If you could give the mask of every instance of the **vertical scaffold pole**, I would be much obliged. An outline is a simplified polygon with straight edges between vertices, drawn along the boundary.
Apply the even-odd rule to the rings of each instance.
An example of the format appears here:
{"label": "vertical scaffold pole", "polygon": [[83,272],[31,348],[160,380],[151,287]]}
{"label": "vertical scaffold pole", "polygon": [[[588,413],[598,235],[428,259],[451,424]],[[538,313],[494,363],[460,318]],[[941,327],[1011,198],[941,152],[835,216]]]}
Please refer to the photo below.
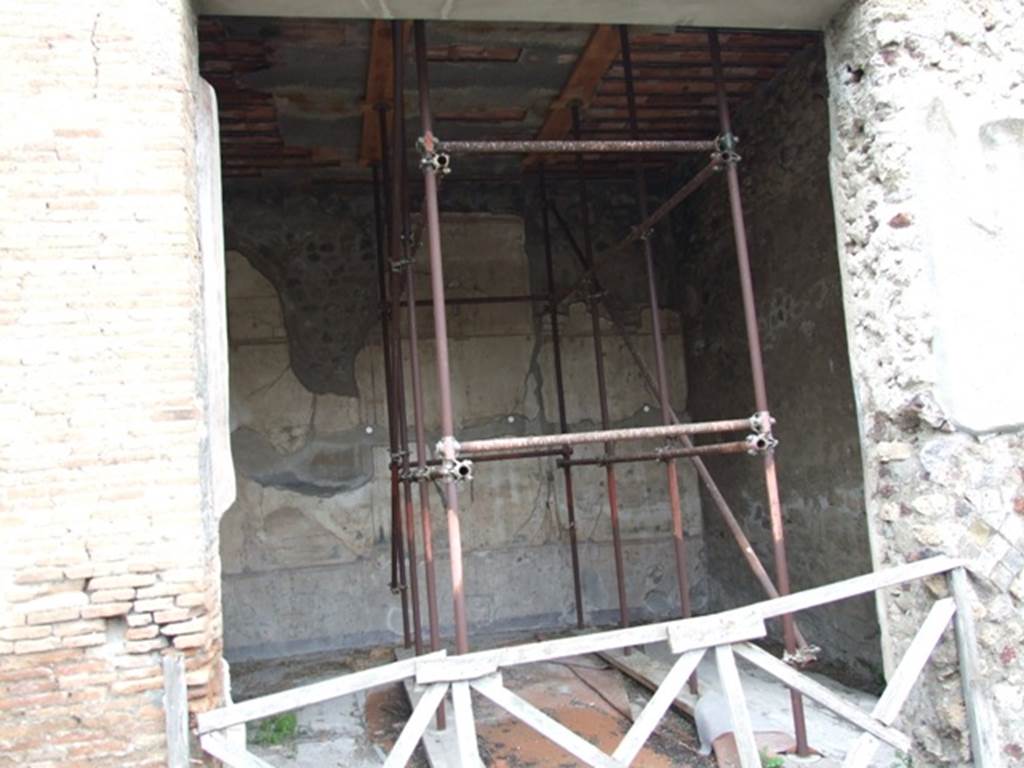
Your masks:
{"label": "vertical scaffold pole", "polygon": [[[607,463],[606,468],[606,487],[609,505],[613,544],[613,550],[621,627],[628,627],[630,623],[625,582],[624,560],[619,515],[615,466]],[[594,295],[597,286],[592,285],[588,305],[591,314],[596,372],[602,429],[610,429],[610,422],[603,344],[598,296]],[[583,237],[583,251],[588,271],[593,272],[594,266],[590,225],[589,202],[583,154],[576,154],[576,161],[581,214],[581,229]],[[573,132],[576,139],[580,138],[580,123],[579,106],[574,104],[572,110]],[[615,450],[614,443],[606,443],[604,447],[605,455],[612,456]]]}
{"label": "vertical scaffold pole", "polygon": [[[394,281],[388,279],[389,270],[388,263],[390,256],[385,255],[385,231],[387,236],[387,254],[392,250],[391,241],[394,236],[390,219],[390,171],[387,153],[387,115],[385,106],[378,105],[378,129],[380,133],[381,153],[380,171],[382,184],[377,189],[377,176],[375,171],[375,197],[374,201],[378,240],[377,256],[378,264],[378,289],[380,298],[387,409],[390,455],[389,459],[391,508],[391,590],[400,595],[403,630],[403,645],[407,648],[412,646],[406,578],[402,517],[402,506],[397,415],[391,309],[387,304],[389,292],[394,290]],[[388,212],[389,221],[386,228],[381,213],[382,208]]]}
{"label": "vertical scaffold pole", "polygon": [[422,652],[422,629],[418,583],[418,570],[412,484],[408,476],[411,465],[408,449],[409,445],[400,325],[401,309],[400,303],[402,287],[399,270],[405,258],[407,240],[402,212],[404,194],[403,155],[401,123],[404,118],[401,97],[404,81],[404,60],[402,22],[394,21],[391,26],[394,82],[394,99],[391,159],[393,163],[391,195],[392,247],[392,308],[394,348],[393,372],[396,384],[396,403],[399,439],[403,467],[406,477],[403,481],[404,523],[408,561],[408,580],[410,601],[412,606],[413,642],[417,656]]}
{"label": "vertical scaffold pole", "polygon": [[[670,403],[668,379],[659,309],[655,266],[650,233],[644,233],[641,239],[646,268],[659,402],[663,424],[673,424],[673,413]],[[677,468],[675,459],[665,461],[669,496],[677,579],[681,611],[683,618],[691,616],[691,604],[689,590],[687,557]],[[619,29],[630,128],[634,139],[638,138],[639,134],[628,28],[623,25]],[[642,222],[648,217],[648,204],[646,182],[644,175],[641,156],[637,156],[635,171],[635,182],[639,217]]]}
{"label": "vertical scaffold pole", "polygon": [[[430,265],[431,292],[434,326],[442,437],[441,446],[442,459],[449,464],[456,461],[456,446],[452,400],[444,283],[438,202],[437,175],[439,169],[430,160],[434,152],[435,139],[433,135],[427,62],[425,29],[423,21],[415,21],[414,28],[421,126],[422,133],[421,140],[425,158],[421,166],[424,179],[424,192],[423,205]],[[457,653],[466,653],[469,649],[467,620],[465,604],[463,565],[458,495],[455,477],[448,474],[443,482],[448,528],[449,552]]]}
{"label": "vertical scaffold pole", "polygon": [[[738,262],[742,299],[756,407],[765,420],[770,420],[765,375],[752,281],[749,255],[735,151],[735,138],[732,132],[731,119],[725,87],[720,44],[717,32],[713,30],[708,35],[721,129],[720,141],[727,160],[726,169],[730,210]],[[783,520],[774,453],[770,450],[764,453],[764,465],[778,592],[782,595],[790,594],[790,585]],[[795,734],[798,755],[805,756],[811,754],[808,745],[802,697],[796,690],[790,689]],[[793,654],[798,650],[793,615],[784,615],[782,619],[784,643],[787,654]]]}
{"label": "vertical scaffold pole", "polygon": [[[539,170],[539,183],[542,213],[542,224],[547,284],[554,364],[556,395],[560,429],[563,434],[568,433],[568,427],[565,398],[557,299],[555,295],[555,285],[546,182],[543,161]],[[570,549],[577,628],[584,628],[584,615],[578,546],[578,540],[571,465],[562,467],[563,473],[570,544]]]}

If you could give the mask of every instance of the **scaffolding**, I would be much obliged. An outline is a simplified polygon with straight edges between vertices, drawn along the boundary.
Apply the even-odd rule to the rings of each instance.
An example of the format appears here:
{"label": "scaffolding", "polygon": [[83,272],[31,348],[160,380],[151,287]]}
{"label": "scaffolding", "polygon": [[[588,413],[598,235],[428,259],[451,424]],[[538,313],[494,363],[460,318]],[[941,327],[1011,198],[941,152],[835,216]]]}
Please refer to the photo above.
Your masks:
{"label": "scaffolding", "polygon": [[[413,25],[421,136],[417,140],[424,186],[423,215],[430,274],[430,302],[416,301],[408,187],[404,104],[405,60],[403,22],[392,21],[394,96],[391,108],[393,129],[388,137],[388,104],[377,105],[382,159],[373,168],[380,294],[390,452],[392,547],[391,588],[401,599],[404,641],[418,655],[441,650],[437,586],[430,515],[429,482],[441,482],[446,510],[456,653],[469,654],[459,506],[459,486],[472,476],[474,463],[555,456],[563,477],[577,627],[585,628],[573,481],[573,467],[604,466],[621,628],[630,626],[615,467],[628,462],[658,462],[664,464],[671,517],[680,617],[692,616],[677,460],[689,460],[763,590],[772,600],[790,594],[786,546],[774,451],[776,446],[764,372],[738,172],[737,138],[733,135],[717,31],[708,31],[720,133],[706,140],[646,141],[640,138],[628,27],[618,28],[631,135],[628,140],[584,140],[580,133],[580,104],[572,104],[573,139],[551,141],[442,141],[433,132],[425,27],[421,20]],[[709,423],[682,422],[672,408],[659,310],[652,230],[675,208],[714,177],[724,176],[727,184],[753,385],[753,415]],[[581,214],[581,243],[548,194],[543,158],[537,172],[545,256],[546,294],[450,300],[445,296],[438,196],[439,179],[451,171],[450,157],[459,154],[573,155]],[[559,423],[558,434],[459,441],[455,433],[446,313],[449,303],[522,303],[546,307],[550,325]],[[584,154],[621,154],[633,157],[637,223],[612,249],[642,252],[646,272],[655,371],[650,372],[606,297],[595,270]],[[558,311],[563,300],[582,295],[591,317],[601,430],[572,433],[568,427]],[[753,455],[763,462],[775,567],[774,581],[760,560],[702,458],[710,454]],[[611,429],[600,317],[605,312],[659,404],[660,426]],[[442,435],[432,456],[427,444],[416,307],[429,303],[432,311]],[[643,163],[645,154],[705,154],[710,161],[651,213]],[[552,249],[552,217],[578,260],[584,276],[570,291],[556,296]],[[801,636],[791,613],[781,613],[786,659],[800,666],[813,660],[816,650]],[[417,485],[426,591],[428,639],[423,638],[413,485]],[[407,329],[415,458],[411,456],[400,321],[404,309]],[[809,754],[801,693],[790,688],[797,753]],[[618,454],[617,444],[662,437],[666,445],[653,452]],[[598,458],[573,458],[573,445],[602,444],[604,453]],[[732,435],[731,439],[695,446],[692,435]]]}

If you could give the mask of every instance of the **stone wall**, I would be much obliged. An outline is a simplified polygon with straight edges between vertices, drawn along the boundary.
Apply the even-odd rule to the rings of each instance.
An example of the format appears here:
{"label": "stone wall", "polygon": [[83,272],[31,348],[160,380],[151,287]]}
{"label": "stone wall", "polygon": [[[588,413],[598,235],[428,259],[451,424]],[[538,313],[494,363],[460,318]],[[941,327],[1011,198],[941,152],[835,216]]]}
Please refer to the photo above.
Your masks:
{"label": "stone wall", "polygon": [[[193,710],[212,706],[220,696],[219,560],[216,545],[218,418],[207,379],[224,370],[210,341],[225,329],[203,297],[216,295],[215,270],[205,275],[200,265],[216,245],[199,213],[215,214],[216,162],[210,124],[196,121],[205,95],[196,72],[194,20],[185,1],[8,2],[0,42],[0,91],[14,116],[0,127],[0,160],[5,178],[0,220],[0,380],[0,528],[0,765],[165,765],[161,657],[168,652],[185,653]],[[202,190],[197,185],[201,162],[207,162]]]}
{"label": "stone wall", "polygon": [[[1024,190],[1024,42],[1020,34],[1024,13],[1021,3],[975,0],[965,2],[870,0],[850,3],[828,29],[828,50],[833,132],[832,173],[850,352],[861,425],[868,513],[877,568],[938,553],[970,558],[975,592],[985,701],[994,708],[1000,725],[994,739],[1007,765],[1024,762],[1020,725],[1024,702],[1024,434],[1022,430],[1020,293],[1024,283],[1019,202]],[[967,764],[965,721],[952,641],[947,638],[906,712],[920,751],[914,764],[940,766]],[[931,600],[946,591],[942,582],[882,594],[885,646],[889,670],[918,626]]]}
{"label": "stone wall", "polygon": [[[871,571],[857,420],[847,351],[828,166],[829,132],[824,48],[818,45],[798,55],[786,70],[741,107],[734,119],[742,156],[740,171],[770,405],[780,443],[777,454],[793,589],[802,589]],[[677,213],[673,221],[685,268],[681,299],[686,329],[691,411],[698,420],[739,417],[754,412],[752,383],[725,179],[715,177]],[[822,662],[860,685],[875,687],[881,678],[880,641],[874,601],[867,597],[803,613],[799,622],[808,640],[822,647]],[[770,572],[774,570],[762,462],[733,456],[708,458],[708,465]],[[712,605],[721,610],[765,597],[712,503],[704,504]]]}
{"label": "stone wall", "polygon": [[[329,194],[329,205],[350,212],[344,227],[353,235],[310,267],[305,246],[278,252],[277,245],[310,234],[305,217],[264,219],[237,242],[252,245],[253,234],[275,229],[272,241],[260,237],[263,254],[251,259],[245,251],[229,253],[228,272],[232,367],[233,442],[238,471],[239,500],[226,516],[221,529],[227,645],[232,656],[264,656],[305,650],[396,641],[401,631],[399,601],[388,592],[390,499],[383,365],[375,302],[361,299],[374,283],[369,276],[355,277],[323,295],[346,316],[326,329],[319,325],[322,312],[290,321],[281,275],[291,271],[306,285],[313,274],[366,268],[339,262],[362,259],[372,227],[369,201]],[[477,465],[475,480],[461,491],[469,621],[475,631],[569,625],[574,610],[562,479],[552,459]],[[464,438],[550,432],[558,430],[552,350],[546,320],[524,304],[449,307],[448,311],[457,435]],[[443,218],[445,273],[450,297],[544,292],[535,262],[544,255],[535,218],[524,228],[522,191],[463,191],[450,185],[442,202]],[[630,598],[636,618],[672,615],[677,604],[667,496],[662,467],[631,465],[619,472]],[[575,473],[586,613],[592,623],[614,621],[615,584],[603,468],[580,468]],[[579,302],[567,304],[562,320],[568,418],[573,429],[595,428],[598,410],[589,316]],[[348,334],[347,349],[353,350],[346,394],[314,393],[303,382],[294,350],[296,328],[301,335]],[[605,322],[612,421],[616,425],[655,424],[656,412],[624,347]],[[699,505],[692,473],[681,468],[695,605],[705,605]],[[429,446],[440,438],[430,310],[424,306],[419,315]],[[445,521],[435,493],[432,512],[442,621],[447,628],[451,614]],[[666,312],[676,409],[683,413],[685,393],[678,316]],[[556,242],[559,285],[567,285],[579,275],[563,242]],[[629,333],[645,354],[649,347],[649,318],[633,311]],[[252,198],[228,192],[229,219],[242,227]],[[416,265],[418,296],[429,297],[425,248]],[[266,268],[267,257],[289,262],[283,270]],[[597,230],[626,231],[612,219]],[[571,220],[575,210],[566,197],[564,214]]]}

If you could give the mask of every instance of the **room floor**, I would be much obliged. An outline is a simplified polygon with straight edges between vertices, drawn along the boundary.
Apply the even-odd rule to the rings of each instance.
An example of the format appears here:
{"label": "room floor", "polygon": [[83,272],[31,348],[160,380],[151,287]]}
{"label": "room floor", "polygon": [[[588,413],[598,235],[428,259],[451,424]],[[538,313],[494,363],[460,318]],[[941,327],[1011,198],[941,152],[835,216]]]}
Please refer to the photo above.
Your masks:
{"label": "room floor", "polygon": [[[296,711],[294,730],[268,739],[275,723],[251,725],[248,732],[249,748],[255,755],[280,768],[326,767],[367,768],[380,766],[412,709],[400,683]],[[503,676],[506,686],[601,748],[611,753],[651,694],[593,655],[509,669]],[[393,648],[377,648],[367,651],[331,652],[262,661],[236,662],[231,667],[233,695],[235,702],[385,663],[393,658]],[[473,695],[481,757],[488,766],[515,768],[530,766],[575,766],[579,761],[490,702]],[[708,768],[716,763],[698,754],[696,733],[691,722],[670,711],[633,764],[642,768],[668,768],[675,765]],[[431,765],[422,744],[409,764],[417,768]],[[500,637],[501,645],[511,642],[507,636]],[[518,643],[534,639],[520,636]]]}
{"label": "room floor", "polygon": [[[250,749],[266,761],[281,768],[344,766],[348,768],[375,768],[382,765],[411,711],[408,692],[398,683],[297,711],[293,723],[254,723],[248,730]],[[602,657],[590,655],[507,669],[503,674],[505,686],[610,754],[651,695],[648,690],[614,668]],[[380,647],[362,651],[320,653],[281,659],[233,663],[232,667],[233,698],[238,701],[386,663],[396,656],[396,648]],[[531,766],[575,766],[578,761],[518,720],[481,697],[473,695],[481,757],[486,765],[508,768]],[[732,766],[729,736],[715,743],[718,761],[698,754],[698,738],[692,721],[670,709],[633,765],[645,768]],[[788,746],[788,690],[767,676],[741,665],[745,691],[758,737],[767,748]],[[806,761],[787,756],[786,766],[813,764],[822,768],[837,764],[860,732],[823,709],[808,701],[808,723],[813,745],[823,755]],[[657,681],[660,670],[668,668],[667,649],[656,646],[618,661],[642,666],[647,676]],[[432,749],[418,748],[410,765],[420,768],[445,766],[445,737],[428,731]],[[872,708],[875,698],[819,676],[818,680],[867,712]],[[714,692],[718,685],[713,663],[706,659],[699,669],[702,691]],[[482,646],[528,642],[536,637],[489,637]],[[899,765],[896,754],[879,752],[879,766]]]}

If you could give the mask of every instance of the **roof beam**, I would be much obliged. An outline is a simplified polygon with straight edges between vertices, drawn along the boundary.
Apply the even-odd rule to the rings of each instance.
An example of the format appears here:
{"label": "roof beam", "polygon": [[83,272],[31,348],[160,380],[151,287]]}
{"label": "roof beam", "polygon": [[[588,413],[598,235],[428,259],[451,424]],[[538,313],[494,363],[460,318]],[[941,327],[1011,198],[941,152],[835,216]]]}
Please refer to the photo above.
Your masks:
{"label": "roof beam", "polygon": [[[595,29],[577,60],[572,72],[557,98],[551,104],[544,122],[537,135],[538,140],[562,140],[569,135],[572,123],[571,106],[576,102],[583,108],[589,105],[604,75],[617,58],[620,51],[618,30],[611,25],[599,25]],[[533,154],[524,158],[523,165],[528,168],[538,160],[540,156]]]}
{"label": "roof beam", "polygon": [[[365,92],[363,104],[363,119],[359,160],[362,165],[367,166],[379,162],[381,158],[381,145],[378,119],[375,113],[378,105],[387,105],[390,111],[394,98],[394,88],[391,22],[383,20],[372,21],[368,58]],[[403,22],[403,35],[407,44],[411,33],[411,22]],[[389,113],[388,124],[393,129],[392,119]]]}

